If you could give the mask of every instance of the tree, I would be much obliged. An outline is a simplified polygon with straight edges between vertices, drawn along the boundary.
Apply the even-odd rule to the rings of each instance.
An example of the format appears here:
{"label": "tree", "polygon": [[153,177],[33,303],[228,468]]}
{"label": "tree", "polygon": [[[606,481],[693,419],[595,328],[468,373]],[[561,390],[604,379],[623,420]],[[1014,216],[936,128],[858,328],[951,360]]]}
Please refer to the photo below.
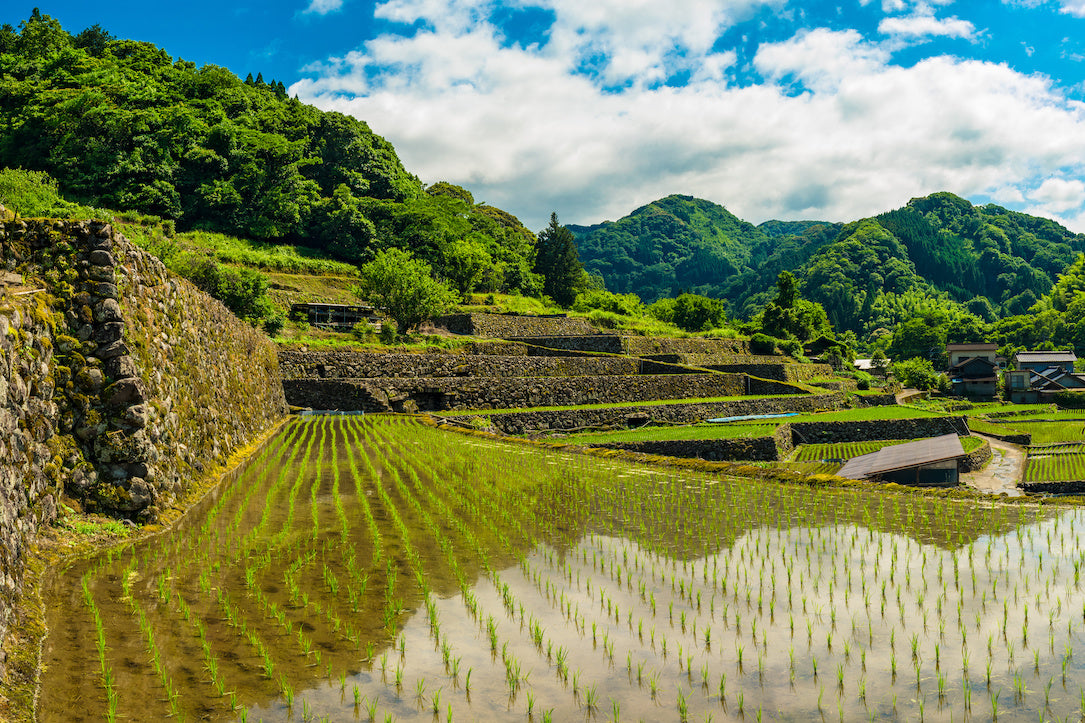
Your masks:
{"label": "tree", "polygon": [[725,320],[725,307],[722,301],[698,295],[685,293],[678,296],[675,300],[674,310],[672,319],[675,325],[684,330],[694,332],[705,331],[720,327]]}
{"label": "tree", "polygon": [[894,377],[900,381],[903,386],[922,390],[930,390],[939,389],[942,385],[943,375],[936,372],[930,361],[926,359],[914,358],[893,363],[892,368]]}
{"label": "tree", "polygon": [[404,334],[428,319],[448,311],[455,302],[455,294],[446,284],[434,278],[430,265],[401,249],[391,248],[380,252],[373,260],[360,267],[361,280],[355,292],[386,312],[395,322],[399,333]]}
{"label": "tree", "polygon": [[534,270],[544,277],[543,292],[564,308],[568,308],[574,303],[578,289],[584,276],[584,271],[579,259],[573,236],[569,229],[559,224],[556,213],[552,213],[550,225],[538,235],[536,260]]}
{"label": "tree", "polygon": [[825,311],[821,305],[799,297],[797,283],[794,276],[788,271],[784,271],[779,274],[777,282],[778,296],[764,308],[761,319],[762,329],[768,335],[780,338],[794,337],[800,341],[804,341],[820,335],[832,335],[832,330]]}

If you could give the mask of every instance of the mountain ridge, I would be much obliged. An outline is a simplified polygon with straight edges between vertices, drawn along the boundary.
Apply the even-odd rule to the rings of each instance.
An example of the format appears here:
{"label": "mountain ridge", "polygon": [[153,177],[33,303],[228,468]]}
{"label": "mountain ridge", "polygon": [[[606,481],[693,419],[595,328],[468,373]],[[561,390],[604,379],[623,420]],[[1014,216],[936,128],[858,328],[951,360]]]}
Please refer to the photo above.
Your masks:
{"label": "mountain ridge", "polygon": [[719,204],[690,196],[672,195],[642,206],[622,219],[589,226],[571,226],[585,269],[600,274],[611,291],[636,294],[649,301],[685,290],[727,300],[732,315],[749,318],[772,297],[772,285],[781,271],[790,271],[799,279],[804,296],[823,305],[837,330],[864,334],[899,323],[926,301],[937,300],[986,321],[1023,313],[1051,290],[1057,277],[1085,250],[1085,235],[1071,232],[1055,222],[989,204],[978,206],[947,191],[911,199],[902,207],[847,223],[771,220],[755,226],[736,217]]}

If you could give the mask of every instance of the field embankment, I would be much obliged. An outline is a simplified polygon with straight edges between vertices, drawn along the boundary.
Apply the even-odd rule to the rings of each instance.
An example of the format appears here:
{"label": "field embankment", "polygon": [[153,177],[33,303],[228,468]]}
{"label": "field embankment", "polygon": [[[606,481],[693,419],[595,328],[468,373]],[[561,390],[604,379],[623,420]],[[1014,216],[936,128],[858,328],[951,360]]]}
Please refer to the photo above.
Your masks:
{"label": "field embankment", "polygon": [[[0,302],[0,639],[5,636],[21,586],[27,548],[37,530],[55,520],[62,504],[149,521],[159,518],[203,475],[232,452],[257,438],[286,413],[274,346],[261,333],[236,319],[224,306],[168,272],[158,260],[133,246],[107,224],[89,222],[11,221],[0,224],[0,267],[8,270]],[[6,654],[0,654],[0,680],[4,675]]]}

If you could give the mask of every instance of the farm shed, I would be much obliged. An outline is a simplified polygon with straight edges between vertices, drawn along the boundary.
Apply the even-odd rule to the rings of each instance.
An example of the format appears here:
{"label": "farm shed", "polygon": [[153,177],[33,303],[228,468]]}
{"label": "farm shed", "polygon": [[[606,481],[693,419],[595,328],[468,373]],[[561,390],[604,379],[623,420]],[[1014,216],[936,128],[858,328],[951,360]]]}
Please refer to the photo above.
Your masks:
{"label": "farm shed", "polygon": [[378,323],[380,318],[372,306],[313,303],[293,303],[291,307],[289,318],[295,321],[304,321],[313,326],[349,331],[355,325],[361,322]]}
{"label": "farm shed", "polygon": [[837,474],[842,477],[861,480],[865,479],[919,486],[955,486],[958,482],[958,460],[967,456],[957,434],[951,433],[942,436],[886,447],[876,452],[854,458],[848,461]]}

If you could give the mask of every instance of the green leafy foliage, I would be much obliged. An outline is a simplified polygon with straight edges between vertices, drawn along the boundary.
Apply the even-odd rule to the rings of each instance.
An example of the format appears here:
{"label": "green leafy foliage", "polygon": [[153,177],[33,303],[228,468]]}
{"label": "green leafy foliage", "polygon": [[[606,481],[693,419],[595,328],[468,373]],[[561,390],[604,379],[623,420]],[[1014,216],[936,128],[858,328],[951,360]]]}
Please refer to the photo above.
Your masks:
{"label": "green leafy foliage", "polygon": [[706,331],[723,326],[725,319],[725,307],[722,301],[694,294],[685,293],[679,295],[675,300],[672,320],[675,325],[684,330],[693,332]]}
{"label": "green leafy foliage", "polygon": [[446,312],[455,303],[455,294],[446,284],[434,278],[431,267],[424,261],[401,249],[388,249],[381,252],[371,261],[360,268],[361,278],[357,291],[358,295],[383,309],[395,321],[398,331],[402,335],[417,327],[423,321]]}
{"label": "green leafy foliage", "polygon": [[903,386],[922,390],[936,390],[948,386],[945,376],[936,372],[930,360],[914,358],[896,362],[892,366],[892,372],[894,376]]}
{"label": "green leafy foliage", "polygon": [[258,271],[243,267],[233,267],[220,264],[210,257],[200,254],[183,254],[171,264],[171,268],[192,282],[203,291],[220,300],[238,317],[252,319],[259,319],[269,316],[272,312],[271,303],[267,296],[269,284],[268,279]]}
{"label": "green leafy foliage", "polygon": [[22,217],[72,217],[78,215],[96,215],[95,211],[67,201],[59,193],[57,181],[46,173],[22,169],[4,168],[0,170],[0,205]]}
{"label": "green leafy foliage", "polygon": [[777,297],[766,306],[761,316],[760,324],[764,333],[780,338],[789,338],[804,341],[815,338],[820,335],[831,334],[832,330],[825,311],[820,304],[801,298],[797,281],[791,273],[783,271],[777,279]]}
{"label": "green leafy foliage", "polygon": [[767,237],[750,224],[739,219],[717,204],[687,196],[673,195],[647,205],[616,222],[606,222],[593,226],[570,226],[586,271],[601,275],[610,290],[622,293],[635,293],[644,299],[652,300],[675,295],[685,290],[708,296],[723,297],[727,281],[739,271],[748,269],[753,246],[769,243]]}
{"label": "green leafy foliage", "polygon": [[578,293],[586,284],[584,269],[579,259],[573,235],[569,229],[559,223],[555,212],[551,217],[549,227],[539,234],[534,271],[543,277],[543,292],[564,308],[568,308],[575,302]]}
{"label": "green leafy foliage", "polygon": [[401,247],[420,257],[463,292],[513,290],[535,295],[542,290],[533,270],[535,237],[513,215],[475,202],[467,190],[442,182],[427,188],[404,168],[392,146],[362,121],[339,113],[322,111],[288,97],[282,82],[238,78],[224,68],[172,59],[167,52],[148,43],[116,39],[96,25],[73,36],[47,15],[36,13],[14,30],[9,29],[0,39],[0,165],[45,171],[53,176],[66,196],[108,208],[137,211],[176,221],[180,230],[209,230],[263,241],[312,247],[358,265],[371,260],[384,248]]}

